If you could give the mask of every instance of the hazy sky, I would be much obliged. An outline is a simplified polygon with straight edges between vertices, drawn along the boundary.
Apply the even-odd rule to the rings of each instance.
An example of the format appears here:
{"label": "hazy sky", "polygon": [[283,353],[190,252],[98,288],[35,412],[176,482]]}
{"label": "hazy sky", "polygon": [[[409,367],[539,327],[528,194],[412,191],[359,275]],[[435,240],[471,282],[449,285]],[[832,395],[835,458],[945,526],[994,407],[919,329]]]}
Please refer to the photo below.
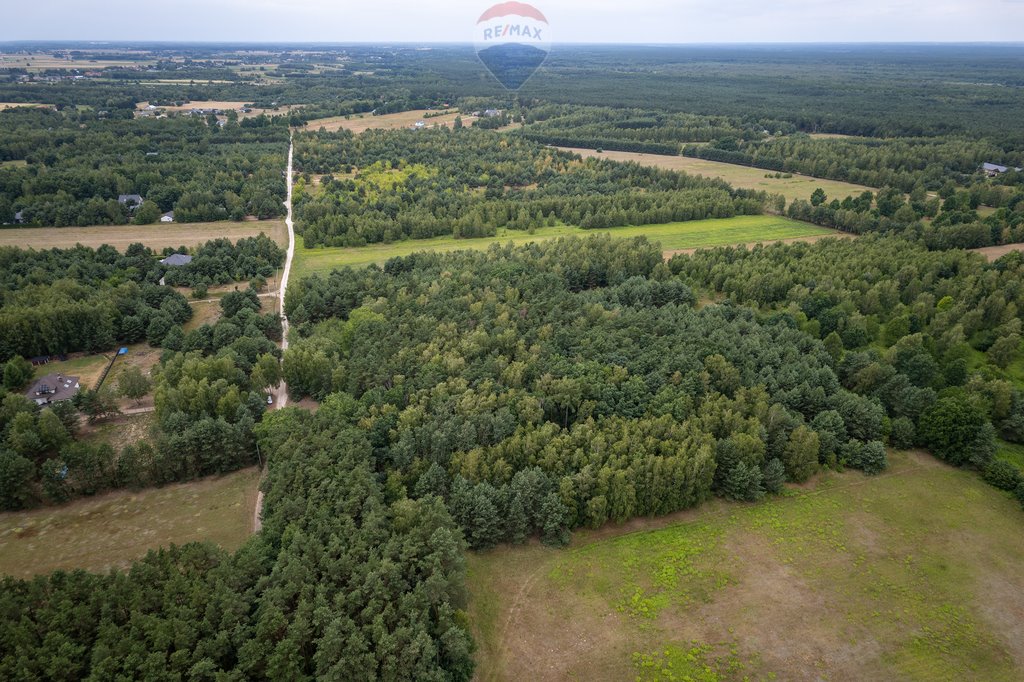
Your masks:
{"label": "hazy sky", "polygon": [[[538,0],[532,3],[549,18],[553,42],[693,43],[708,42],[1024,41],[1024,0]],[[0,0],[0,40],[48,39],[361,42],[369,41],[470,42],[476,17],[495,2],[458,0],[163,0],[148,3],[135,0]]]}

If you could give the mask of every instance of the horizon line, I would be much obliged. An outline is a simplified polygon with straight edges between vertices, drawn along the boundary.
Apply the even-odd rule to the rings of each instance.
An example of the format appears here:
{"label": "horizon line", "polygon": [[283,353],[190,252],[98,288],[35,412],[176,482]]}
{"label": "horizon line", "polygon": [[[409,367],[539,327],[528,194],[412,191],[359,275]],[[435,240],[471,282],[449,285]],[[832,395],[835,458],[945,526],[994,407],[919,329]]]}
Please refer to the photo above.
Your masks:
{"label": "horizon line", "polygon": [[[296,45],[335,46],[446,46],[473,47],[472,41],[365,40],[349,41],[266,40],[154,39],[109,39],[87,38],[65,39],[41,38],[25,38],[21,39],[0,40],[0,46],[7,45],[42,43],[59,44],[134,45],[264,45],[285,46]],[[558,41],[556,45],[604,47],[675,47],[708,46],[853,46],[865,45],[880,46],[1005,46],[1024,47],[1024,39],[1007,41],[949,40],[876,40],[842,41],[712,41],[668,42],[618,42]]]}

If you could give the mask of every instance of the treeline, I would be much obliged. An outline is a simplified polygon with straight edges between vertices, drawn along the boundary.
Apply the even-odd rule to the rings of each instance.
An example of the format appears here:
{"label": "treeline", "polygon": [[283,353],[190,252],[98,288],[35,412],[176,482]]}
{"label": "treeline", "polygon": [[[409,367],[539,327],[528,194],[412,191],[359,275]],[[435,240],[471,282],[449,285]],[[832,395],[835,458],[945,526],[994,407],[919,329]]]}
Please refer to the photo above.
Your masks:
{"label": "treeline", "polygon": [[485,253],[419,254],[364,271],[338,270],[328,278],[311,277],[290,287],[285,309],[299,336],[284,358],[284,376],[293,395],[344,400],[373,446],[377,470],[391,489],[444,497],[472,547],[482,548],[540,533],[548,542],[563,543],[570,528],[665,513],[692,506],[714,494],[751,501],[780,488],[785,480],[804,481],[821,466],[854,466],[873,473],[885,467],[886,414],[879,403],[841,388],[826,347],[787,323],[760,323],[750,311],[736,306],[714,306],[694,311],[694,293],[671,274],[655,244],[597,237],[585,240],[567,239],[519,248],[494,246]]}
{"label": "treeline", "polygon": [[[969,249],[1024,241],[1024,191],[1013,192],[1005,188],[984,184],[957,191],[951,187],[944,188],[934,197],[920,187],[916,188],[907,196],[895,188],[886,188],[876,193],[866,191],[857,196],[830,199],[821,189],[816,190],[810,201],[796,200],[785,210],[789,217],[854,234],[880,233],[895,234],[920,241],[933,250]],[[991,201],[990,206],[1000,206],[983,218],[978,210],[984,201]]]}
{"label": "treeline", "polygon": [[297,166],[302,173],[356,173],[344,180],[329,175],[315,188],[303,180],[296,189],[297,220],[306,245],[352,246],[375,242],[453,234],[462,237],[495,235],[497,228],[528,230],[561,223],[593,228],[702,219],[761,213],[768,198],[764,193],[732,189],[726,183],[658,169],[593,159],[584,160],[516,137],[504,138],[482,131],[444,129],[423,131],[369,131],[358,136],[348,132],[307,134],[297,138]]}
{"label": "treeline", "polygon": [[129,344],[148,340],[154,347],[163,344],[165,337],[192,317],[192,310],[184,296],[168,286],[156,286],[162,277],[171,285],[202,287],[269,277],[284,261],[284,251],[263,234],[232,243],[226,239],[211,240],[197,248],[192,263],[178,267],[161,266],[158,254],[141,244],[131,244],[123,255],[107,244],[95,249],[78,245],[70,249],[24,250],[12,247],[0,247],[0,363],[14,356],[62,355],[77,351],[97,352],[110,350],[118,343]]}
{"label": "treeline", "polygon": [[721,116],[711,116],[651,109],[598,107],[585,107],[539,103],[527,106],[521,114],[526,125],[521,131],[525,137],[542,143],[563,146],[672,155],[679,155],[687,143],[712,142],[723,138],[749,140],[761,139],[767,130],[777,135],[795,132],[795,126],[781,121],[767,119],[745,122]]}
{"label": "treeline", "polygon": [[17,679],[32,677],[158,679],[294,680],[309,679],[409,679],[470,680],[473,671],[472,648],[462,607],[465,601],[463,542],[444,505],[435,498],[413,500],[392,496],[373,470],[373,450],[366,433],[348,423],[345,413],[327,402],[316,416],[294,409],[271,414],[258,428],[262,450],[268,457],[262,530],[234,555],[205,543],[154,551],[124,574],[57,573],[27,581],[3,578],[0,591],[0,678]]}
{"label": "treeline", "polygon": [[987,141],[948,136],[923,138],[872,139],[868,138],[836,138],[816,139],[806,135],[744,140],[731,136],[715,140],[708,146],[687,145],[683,149],[683,155],[717,161],[752,166],[773,171],[797,173],[876,187],[893,187],[908,193],[919,187],[933,192],[949,184],[967,185],[977,177],[983,163],[988,162],[1016,167],[1024,165],[1024,154],[1007,152]]}
{"label": "treeline", "polygon": [[98,352],[110,350],[118,343],[133,343],[146,340],[157,346],[170,329],[191,319],[192,310],[184,296],[171,288],[130,281],[96,287],[81,284],[72,280],[59,280],[49,284],[32,284],[14,292],[5,293],[0,311],[0,362],[14,356],[31,357],[47,355],[62,355],[77,351]]}
{"label": "treeline", "polygon": [[[1016,444],[1024,441],[1024,396],[1010,369],[1020,358],[1022,327],[1019,311],[1024,302],[1019,284],[1024,270],[1021,254],[1011,254],[990,265],[980,255],[957,251],[929,251],[922,243],[896,238],[864,237],[855,241],[831,240],[814,245],[780,245],[748,249],[720,249],[672,259],[669,267],[692,285],[718,292],[738,303],[757,306],[765,315],[821,339],[833,358],[842,386],[883,406],[890,420],[890,439],[903,448],[921,444],[955,465],[973,465],[991,478],[1007,467],[996,459],[997,437]],[[1014,488],[1019,474],[1003,487]]]}
{"label": "treeline", "polygon": [[207,241],[195,250],[191,261],[187,265],[164,268],[164,281],[170,286],[195,286],[199,284],[227,284],[233,282],[247,281],[257,277],[267,278],[283,265],[286,256],[285,251],[266,235],[262,233],[254,237],[240,239],[233,243],[230,239],[222,238]]}
{"label": "treeline", "polygon": [[[288,131],[283,126],[261,125],[258,118],[221,127],[196,118],[121,120],[93,120],[83,124],[60,112],[27,110],[0,114],[0,161],[21,160],[26,164],[0,166],[0,224],[16,223],[16,213],[22,224],[56,226],[157,222],[163,212],[174,211],[175,222],[240,220],[250,214],[263,218],[282,216],[285,185],[281,172],[285,165]],[[136,208],[118,200],[121,195],[139,195],[146,201]]]}

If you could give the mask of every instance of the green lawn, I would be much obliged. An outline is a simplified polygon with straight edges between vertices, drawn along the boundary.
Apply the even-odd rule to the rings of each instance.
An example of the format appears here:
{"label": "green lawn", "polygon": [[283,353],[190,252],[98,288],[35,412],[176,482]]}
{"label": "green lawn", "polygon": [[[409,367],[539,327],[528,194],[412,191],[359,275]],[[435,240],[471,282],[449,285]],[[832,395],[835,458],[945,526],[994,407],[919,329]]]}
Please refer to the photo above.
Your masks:
{"label": "green lawn", "polygon": [[951,469],[924,453],[894,453],[887,474],[869,479],[858,472],[834,473],[784,496],[748,506],[717,501],[671,518],[635,521],[625,527],[577,532],[570,549],[554,550],[535,544],[469,555],[470,620],[478,646],[478,680],[1008,680],[1024,680],[1024,532],[1024,512],[1012,497],[987,486],[975,473]]}
{"label": "green lawn", "polygon": [[524,232],[503,230],[494,238],[457,239],[449,237],[405,241],[389,244],[375,244],[362,247],[304,249],[301,237],[298,237],[293,276],[300,278],[313,273],[325,273],[342,266],[361,267],[376,263],[381,264],[391,257],[408,255],[417,251],[450,251],[466,249],[485,249],[494,242],[522,244],[571,235],[608,234],[623,238],[643,236],[660,243],[664,250],[678,250],[734,244],[829,235],[835,231],[777,216],[759,215],[655,225],[625,227],[599,230],[584,230],[569,225],[541,229],[532,235]]}

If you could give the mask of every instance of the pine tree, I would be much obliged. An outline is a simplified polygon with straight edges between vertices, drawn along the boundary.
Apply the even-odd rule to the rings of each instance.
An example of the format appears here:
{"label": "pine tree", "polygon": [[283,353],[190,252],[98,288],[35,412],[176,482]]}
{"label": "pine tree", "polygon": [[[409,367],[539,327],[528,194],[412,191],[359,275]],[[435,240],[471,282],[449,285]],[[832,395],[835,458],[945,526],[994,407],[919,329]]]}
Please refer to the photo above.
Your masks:
{"label": "pine tree", "polygon": [[755,465],[751,466],[741,461],[730,470],[724,479],[723,491],[726,496],[732,499],[740,501],[756,501],[764,497],[764,489],[762,485],[763,476],[760,468]]}
{"label": "pine tree", "polygon": [[781,460],[776,458],[769,461],[763,468],[763,487],[768,493],[777,494],[782,492],[786,478],[785,468]]}

